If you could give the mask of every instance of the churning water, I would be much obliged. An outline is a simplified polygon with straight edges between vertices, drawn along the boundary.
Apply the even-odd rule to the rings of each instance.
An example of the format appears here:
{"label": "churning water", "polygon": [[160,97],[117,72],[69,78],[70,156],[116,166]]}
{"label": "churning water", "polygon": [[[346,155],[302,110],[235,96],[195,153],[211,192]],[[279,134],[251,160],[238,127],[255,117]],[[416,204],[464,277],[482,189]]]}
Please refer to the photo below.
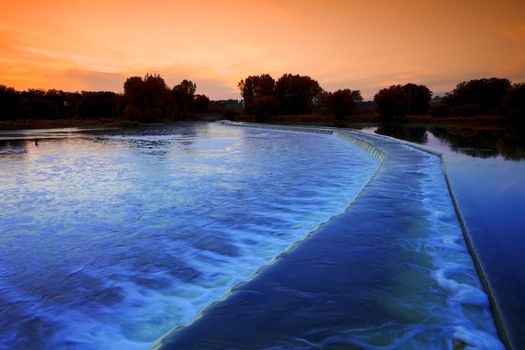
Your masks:
{"label": "churning water", "polygon": [[0,136],[0,349],[143,349],[174,327],[187,323],[205,307],[225,294],[231,287],[248,278],[291,244],[346,208],[378,167],[378,161],[356,146],[329,135],[315,135],[228,127],[217,124],[196,123],[168,127],[162,126],[131,130],[75,132],[71,130]]}
{"label": "churning water", "polygon": [[489,310],[489,300],[483,290],[464,239],[438,156],[390,139],[341,130],[339,136],[377,147],[385,155],[379,169],[345,214],[333,218],[310,237],[264,270],[255,278],[235,288],[228,298],[206,309],[202,317],[162,338],[157,345],[163,350],[186,349],[361,349],[373,350],[400,349],[453,349],[500,350],[504,348],[497,335],[494,321]]}

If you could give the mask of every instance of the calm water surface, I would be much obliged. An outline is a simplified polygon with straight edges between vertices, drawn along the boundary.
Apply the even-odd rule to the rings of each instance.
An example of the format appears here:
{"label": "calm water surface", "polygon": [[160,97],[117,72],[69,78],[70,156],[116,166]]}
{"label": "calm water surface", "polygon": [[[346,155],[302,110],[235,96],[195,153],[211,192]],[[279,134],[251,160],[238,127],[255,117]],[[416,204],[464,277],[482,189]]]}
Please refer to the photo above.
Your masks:
{"label": "calm water surface", "polygon": [[168,331],[191,320],[202,309],[222,296],[233,286],[248,278],[291,244],[346,208],[378,166],[378,161],[356,146],[329,135],[315,135],[226,127],[216,124],[197,123],[166,127],[162,126],[131,130],[95,130],[79,132],[71,129],[0,134],[0,349],[143,349]]}
{"label": "calm water surface", "polygon": [[422,144],[443,154],[450,178],[477,252],[495,295],[514,349],[525,349],[525,165],[525,135],[515,130],[506,130],[459,128],[383,127],[368,128],[364,131],[379,133]]}

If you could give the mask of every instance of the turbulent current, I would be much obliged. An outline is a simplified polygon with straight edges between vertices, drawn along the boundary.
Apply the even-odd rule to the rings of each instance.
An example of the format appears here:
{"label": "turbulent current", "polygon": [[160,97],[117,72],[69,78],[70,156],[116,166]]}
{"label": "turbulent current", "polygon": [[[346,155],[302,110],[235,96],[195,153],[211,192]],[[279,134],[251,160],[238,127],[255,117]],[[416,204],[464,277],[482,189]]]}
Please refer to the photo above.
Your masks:
{"label": "turbulent current", "polygon": [[440,158],[436,155],[388,138],[362,134],[347,130],[337,130],[336,135],[358,145],[382,159],[378,170],[345,213],[334,217],[308,238],[260,272],[257,277],[238,286],[224,299],[207,308],[200,318],[188,325],[171,332],[156,343],[161,350],[190,349],[328,349],[377,350],[397,349],[474,350],[504,350],[496,331],[496,325],[489,309],[489,300],[482,287],[472,257],[469,253],[442,167]]}
{"label": "turbulent current", "polygon": [[[173,126],[158,126],[132,130],[44,131],[0,134],[0,349],[144,349],[170,330],[189,322],[204,308],[222,297],[229,289],[248,278],[295,242],[334,216],[344,211],[376,170],[380,163],[359,147],[333,136],[228,127],[213,123],[196,123]],[[434,278],[447,283],[443,272],[436,271]]]}

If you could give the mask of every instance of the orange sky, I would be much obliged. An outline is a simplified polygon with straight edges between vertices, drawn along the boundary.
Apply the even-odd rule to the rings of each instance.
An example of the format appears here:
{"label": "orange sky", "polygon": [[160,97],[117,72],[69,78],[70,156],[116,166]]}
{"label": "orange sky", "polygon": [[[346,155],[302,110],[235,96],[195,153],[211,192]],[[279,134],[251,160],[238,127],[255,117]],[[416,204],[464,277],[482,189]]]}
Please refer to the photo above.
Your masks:
{"label": "orange sky", "polygon": [[360,89],[367,99],[379,89],[392,84],[412,82],[426,84],[435,92],[449,91],[458,81],[491,76],[506,77],[516,82],[525,81],[525,1],[456,0],[452,1],[355,1],[351,0],[243,1],[199,0],[188,1],[126,0],[0,0],[0,84],[22,89],[33,88],[56,88],[66,90],[106,90],[121,91],[124,80],[131,75],[143,75],[148,72],[161,74],[170,86],[186,78],[197,82],[199,92],[214,98],[239,98],[237,82],[249,74],[269,73],[276,78],[286,72],[308,74],[330,91],[340,88]]}

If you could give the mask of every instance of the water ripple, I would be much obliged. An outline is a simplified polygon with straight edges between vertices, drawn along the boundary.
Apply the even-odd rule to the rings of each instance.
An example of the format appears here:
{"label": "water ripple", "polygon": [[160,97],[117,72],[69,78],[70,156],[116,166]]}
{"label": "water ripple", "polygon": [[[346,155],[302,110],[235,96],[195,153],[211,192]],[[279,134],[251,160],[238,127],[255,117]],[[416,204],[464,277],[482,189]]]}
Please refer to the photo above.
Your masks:
{"label": "water ripple", "polygon": [[339,140],[334,136],[252,130],[226,127],[214,124],[191,124],[182,126],[148,128],[140,130],[93,131],[55,138],[41,138],[38,147],[28,140],[12,140],[0,146],[0,190],[2,207],[0,219],[0,349],[56,349],[73,347],[77,349],[143,349],[165,332],[189,321],[202,309],[222,296],[228,289],[247,278],[294,242],[334,215],[344,210],[377,166],[377,162],[358,147]]}

